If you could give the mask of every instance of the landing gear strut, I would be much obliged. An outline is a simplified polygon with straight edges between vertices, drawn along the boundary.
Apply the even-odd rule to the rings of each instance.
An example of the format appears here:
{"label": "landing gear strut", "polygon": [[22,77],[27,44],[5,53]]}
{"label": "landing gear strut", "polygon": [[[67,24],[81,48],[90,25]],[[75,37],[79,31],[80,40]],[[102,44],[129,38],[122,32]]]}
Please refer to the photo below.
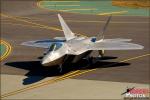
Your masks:
{"label": "landing gear strut", "polygon": [[64,59],[63,58],[63,63],[59,65],[59,67],[58,68],[60,73],[62,73],[64,68],[66,67],[64,66],[68,63],[66,61],[68,57],[66,55]]}
{"label": "landing gear strut", "polygon": [[63,69],[63,64],[60,64],[58,68],[60,73],[62,73]]}
{"label": "landing gear strut", "polygon": [[88,67],[89,66],[97,62],[95,58],[94,60],[94,57],[88,57],[87,59],[88,63]]}
{"label": "landing gear strut", "polygon": [[98,52],[100,57],[103,57],[105,52],[104,50],[99,50]]}

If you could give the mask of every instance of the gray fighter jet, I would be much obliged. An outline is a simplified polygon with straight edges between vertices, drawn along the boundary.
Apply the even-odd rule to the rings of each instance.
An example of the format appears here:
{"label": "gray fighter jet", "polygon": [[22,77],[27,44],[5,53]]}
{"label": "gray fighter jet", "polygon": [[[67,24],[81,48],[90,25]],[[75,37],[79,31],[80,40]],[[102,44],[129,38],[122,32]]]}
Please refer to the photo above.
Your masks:
{"label": "gray fighter jet", "polygon": [[130,39],[123,39],[119,38],[113,39],[104,39],[104,33],[107,27],[109,22],[110,22],[111,16],[108,19],[102,31],[95,37],[91,37],[79,36],[72,32],[63,19],[59,13],[58,16],[58,17],[64,33],[65,37],[57,37],[53,39],[42,40],[30,41],[22,43],[22,45],[37,47],[45,48],[49,50],[45,53],[43,58],[42,59],[41,64],[44,66],[52,66],[59,65],[60,71],[62,71],[63,65],[66,61],[70,63],[75,63],[79,61],[84,58],[86,58],[88,59],[92,51],[97,51],[99,52],[99,56],[103,56],[104,52],[102,51],[107,50],[130,50],[143,49],[144,47],[140,45],[131,43],[128,42],[132,40]]}

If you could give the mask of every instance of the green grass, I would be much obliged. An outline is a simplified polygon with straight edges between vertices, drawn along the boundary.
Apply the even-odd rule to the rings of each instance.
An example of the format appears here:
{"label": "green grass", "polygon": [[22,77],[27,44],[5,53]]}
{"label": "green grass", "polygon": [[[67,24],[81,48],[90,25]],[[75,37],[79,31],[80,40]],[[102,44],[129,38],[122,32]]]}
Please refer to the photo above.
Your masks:
{"label": "green grass", "polygon": [[1,56],[5,53],[6,49],[5,45],[1,44],[0,45],[0,56]]}

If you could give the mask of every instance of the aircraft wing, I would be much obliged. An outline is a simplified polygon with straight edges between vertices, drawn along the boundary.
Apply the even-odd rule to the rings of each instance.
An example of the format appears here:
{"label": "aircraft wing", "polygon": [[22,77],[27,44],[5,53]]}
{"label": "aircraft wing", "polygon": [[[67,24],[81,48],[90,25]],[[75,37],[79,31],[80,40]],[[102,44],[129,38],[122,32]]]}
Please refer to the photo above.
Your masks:
{"label": "aircraft wing", "polygon": [[132,40],[133,39],[128,39],[120,38],[116,38],[114,39],[104,39],[105,41],[118,42],[128,42]]}
{"label": "aircraft wing", "polygon": [[67,54],[74,55],[79,55],[84,53],[88,51],[95,50],[130,50],[143,49],[144,47],[138,44],[130,43],[128,42],[132,40],[130,39],[123,39],[119,38],[117,39],[103,39],[105,40],[95,42],[82,44],[82,43],[77,46],[72,47],[70,51],[69,49],[69,53],[68,51]]}
{"label": "aircraft wing", "polygon": [[132,43],[121,41],[116,41],[118,40],[114,41],[116,40],[111,41],[107,41],[105,40],[103,41],[94,43],[90,45],[89,44],[89,48],[88,46],[89,50],[132,50],[139,49],[143,49],[144,47],[140,45]]}
{"label": "aircraft wing", "polygon": [[57,45],[61,44],[67,40],[65,40],[61,39],[63,40],[53,39],[46,39],[44,40],[39,40],[31,41],[23,42],[21,45],[29,46],[34,47],[47,48],[48,48],[54,43]]}

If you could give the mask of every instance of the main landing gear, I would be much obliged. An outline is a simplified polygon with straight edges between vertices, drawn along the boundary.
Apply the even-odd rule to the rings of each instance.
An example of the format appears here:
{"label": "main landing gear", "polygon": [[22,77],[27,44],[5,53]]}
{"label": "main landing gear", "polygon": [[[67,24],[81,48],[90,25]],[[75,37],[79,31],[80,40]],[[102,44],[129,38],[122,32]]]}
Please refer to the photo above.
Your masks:
{"label": "main landing gear", "polygon": [[104,56],[104,50],[99,50],[98,53],[99,53],[98,58],[94,57],[87,57],[88,65],[88,66],[94,64],[100,60],[99,58],[105,57]]}
{"label": "main landing gear", "polygon": [[105,52],[104,50],[99,50],[98,53],[99,53],[99,57],[103,57]]}

